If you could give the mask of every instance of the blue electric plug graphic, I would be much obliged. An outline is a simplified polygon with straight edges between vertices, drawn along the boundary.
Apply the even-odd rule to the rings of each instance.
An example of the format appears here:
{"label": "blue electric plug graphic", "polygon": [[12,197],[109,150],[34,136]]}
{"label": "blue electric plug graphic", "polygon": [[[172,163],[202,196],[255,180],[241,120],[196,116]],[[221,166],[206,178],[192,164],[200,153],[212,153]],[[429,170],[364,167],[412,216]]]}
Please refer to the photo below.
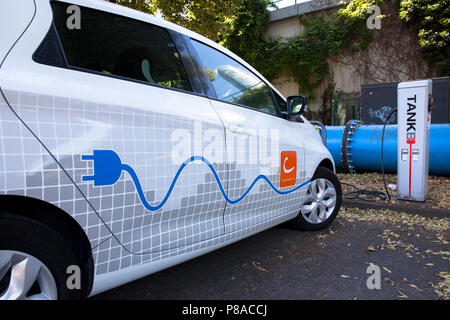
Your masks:
{"label": "blue electric plug graphic", "polygon": [[121,162],[120,157],[114,151],[110,150],[94,150],[92,155],[82,155],[81,159],[87,161],[92,160],[94,164],[94,174],[91,176],[83,176],[81,181],[93,181],[95,186],[106,186],[115,184],[119,179],[123,170],[125,169]]}
{"label": "blue electric plug graphic", "polygon": [[114,185],[120,178],[123,171],[127,172],[132,179],[140,199],[145,208],[150,211],[156,211],[162,207],[168,199],[176,181],[176,177],[174,180],[168,192],[162,202],[158,206],[153,206],[147,201],[139,180],[136,173],[132,167],[126,164],[122,164],[121,160],[117,153],[111,150],[94,150],[92,155],[82,155],[81,159],[85,161],[93,161],[94,165],[93,170],[93,175],[82,176],[82,181],[93,181],[95,187]]}
{"label": "blue electric plug graphic", "polygon": [[94,161],[94,170],[93,175],[82,176],[82,181],[93,181],[95,187],[114,185],[120,178],[123,171],[127,172],[133,181],[140,199],[144,207],[150,211],[155,211],[160,209],[167,201],[183,169],[190,163],[196,161],[201,161],[207,165],[211,171],[224,198],[230,204],[236,204],[246,197],[259,180],[264,180],[277,194],[282,195],[291,193],[301,188],[309,183],[310,179],[292,189],[283,191],[276,188],[267,176],[263,175],[257,176],[242,196],[236,199],[231,199],[227,196],[219,177],[213,165],[207,159],[202,156],[193,156],[187,159],[178,169],[163,200],[158,205],[153,206],[147,201],[139,180],[136,173],[132,167],[126,164],[122,164],[121,160],[117,153],[111,150],[94,150],[92,155],[82,155],[81,159],[85,161]]}

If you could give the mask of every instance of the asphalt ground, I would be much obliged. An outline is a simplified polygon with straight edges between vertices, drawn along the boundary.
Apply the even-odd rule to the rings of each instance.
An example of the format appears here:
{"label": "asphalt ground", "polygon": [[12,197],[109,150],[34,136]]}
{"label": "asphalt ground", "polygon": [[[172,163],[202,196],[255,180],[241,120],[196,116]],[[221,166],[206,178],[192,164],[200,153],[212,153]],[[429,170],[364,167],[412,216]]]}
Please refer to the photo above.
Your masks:
{"label": "asphalt ground", "polygon": [[[356,208],[341,208],[339,215],[329,227],[317,232],[305,232],[293,230],[288,224],[278,226],[213,252],[98,295],[90,299],[140,299],[185,299],[190,300],[203,299],[262,300],[269,299],[397,299],[401,300],[416,299],[449,299],[450,252],[450,211],[448,218],[436,218],[384,210],[364,210]],[[366,272],[371,263],[380,269],[380,289],[368,289],[367,280],[372,274]]]}

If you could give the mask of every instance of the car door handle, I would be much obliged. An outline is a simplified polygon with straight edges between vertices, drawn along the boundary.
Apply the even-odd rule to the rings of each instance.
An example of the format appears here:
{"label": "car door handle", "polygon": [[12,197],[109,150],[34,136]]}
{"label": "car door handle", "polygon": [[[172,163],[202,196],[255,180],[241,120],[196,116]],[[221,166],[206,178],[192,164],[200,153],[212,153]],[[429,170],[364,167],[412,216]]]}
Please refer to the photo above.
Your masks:
{"label": "car door handle", "polygon": [[234,125],[230,125],[228,129],[231,133],[243,135],[247,135],[248,136],[252,135],[252,133],[251,131],[239,126]]}

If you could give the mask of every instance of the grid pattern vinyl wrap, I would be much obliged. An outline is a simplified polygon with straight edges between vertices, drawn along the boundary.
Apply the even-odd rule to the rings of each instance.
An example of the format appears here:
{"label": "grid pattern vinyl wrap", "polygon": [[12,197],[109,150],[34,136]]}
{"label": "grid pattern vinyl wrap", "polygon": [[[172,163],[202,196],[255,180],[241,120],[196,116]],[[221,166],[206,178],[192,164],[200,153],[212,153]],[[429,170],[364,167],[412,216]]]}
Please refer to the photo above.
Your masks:
{"label": "grid pattern vinyl wrap", "polygon": [[[0,194],[22,195],[44,200],[57,206],[69,214],[81,225],[91,243],[97,275],[173,256],[218,244],[261,230],[285,220],[286,215],[298,212],[306,187],[300,189],[289,195],[278,195],[263,181],[259,181],[248,195],[237,204],[227,204],[209,167],[202,162],[192,162],[185,167],[178,179],[169,198],[162,208],[150,213],[144,206],[136,191],[135,183],[127,172],[123,171],[118,181],[110,186],[95,187],[91,181],[82,181],[82,176],[93,175],[93,162],[81,160],[82,154],[92,154],[93,150],[110,149],[118,154],[123,164],[128,164],[136,171],[148,202],[152,205],[158,205],[165,196],[180,165],[172,162],[170,156],[172,147],[171,134],[176,129],[184,129],[194,134],[194,121],[179,117],[125,106],[103,105],[80,100],[13,91],[4,91],[5,95],[16,113],[51,152],[64,170],[57,164],[49,153],[17,118],[4,101],[0,101]],[[213,168],[231,200],[241,196],[260,173],[260,168],[255,165],[244,165],[213,163]],[[266,174],[275,186],[279,186],[279,167]],[[301,164],[297,171],[297,184],[304,182],[307,174]],[[203,123],[202,130],[224,129],[213,124]]]}

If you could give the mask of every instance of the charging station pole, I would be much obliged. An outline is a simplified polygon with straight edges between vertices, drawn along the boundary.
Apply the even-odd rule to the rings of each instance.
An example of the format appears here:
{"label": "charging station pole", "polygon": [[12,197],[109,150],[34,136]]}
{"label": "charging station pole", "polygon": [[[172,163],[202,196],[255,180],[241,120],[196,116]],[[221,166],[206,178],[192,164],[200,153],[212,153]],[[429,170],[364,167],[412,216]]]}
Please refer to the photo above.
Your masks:
{"label": "charging station pole", "polygon": [[428,179],[429,159],[430,126],[431,122],[430,106],[432,99],[432,80],[424,80],[398,83],[397,103],[398,102],[397,116],[398,122],[398,152],[397,161],[398,199],[421,201],[425,201],[427,196]]}

